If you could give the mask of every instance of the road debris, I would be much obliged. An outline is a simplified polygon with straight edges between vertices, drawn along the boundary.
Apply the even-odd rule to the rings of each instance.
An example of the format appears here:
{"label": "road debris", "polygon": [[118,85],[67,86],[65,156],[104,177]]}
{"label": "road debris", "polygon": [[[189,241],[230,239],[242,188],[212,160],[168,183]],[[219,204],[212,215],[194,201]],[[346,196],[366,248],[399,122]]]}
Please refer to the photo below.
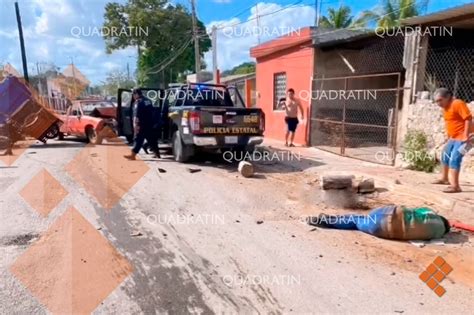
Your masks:
{"label": "road debris", "polygon": [[240,174],[244,177],[248,178],[253,176],[254,174],[254,169],[253,165],[249,162],[245,161],[241,161],[238,166],[238,170]]}
{"label": "road debris", "polygon": [[263,224],[265,222],[263,220],[259,220],[255,223],[259,224]]}
{"label": "road debris", "polygon": [[158,172],[161,173],[166,173],[167,171],[165,169],[161,168],[157,168]]}
{"label": "road debris", "polygon": [[352,175],[322,175],[320,179],[321,187],[324,190],[335,190],[348,189],[352,189],[354,176]]}
{"label": "road debris", "polygon": [[358,193],[371,193],[375,192],[375,183],[373,178],[363,178],[359,180],[358,180],[356,188]]}
{"label": "road debris", "polygon": [[416,240],[410,241],[410,245],[411,244],[419,248],[422,248],[426,246],[427,245],[434,245],[441,246],[445,245],[445,240],[443,239],[436,239],[427,241],[420,240]]}
{"label": "road debris", "polygon": [[187,168],[188,172],[191,173],[195,173],[200,172],[203,170],[199,168]]}
{"label": "road debris", "polygon": [[131,233],[130,236],[134,237],[138,237],[144,235],[139,231],[135,231]]}

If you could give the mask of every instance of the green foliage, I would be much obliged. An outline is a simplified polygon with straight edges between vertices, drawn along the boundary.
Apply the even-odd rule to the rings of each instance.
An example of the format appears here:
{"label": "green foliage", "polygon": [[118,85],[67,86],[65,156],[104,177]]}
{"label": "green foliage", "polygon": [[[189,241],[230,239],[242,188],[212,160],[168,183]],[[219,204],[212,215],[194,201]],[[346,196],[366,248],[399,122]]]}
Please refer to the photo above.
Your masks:
{"label": "green foliage", "polygon": [[353,16],[351,14],[351,9],[349,6],[341,5],[338,9],[330,8],[328,10],[328,16],[323,16],[320,21],[320,26],[328,28],[337,28],[335,29],[344,28],[349,28],[366,27],[366,21],[358,17],[355,21]]}
{"label": "green foliage", "polygon": [[243,74],[254,73],[256,68],[256,66],[255,62],[245,62],[229,70],[223,71],[222,76],[234,75],[237,74]]}
{"label": "green foliage", "polygon": [[399,26],[402,19],[404,19],[418,15],[427,8],[428,0],[382,0],[381,5],[375,10],[367,10],[362,13],[361,19],[370,24],[375,22],[377,28],[387,29]]}
{"label": "green foliage", "polygon": [[[136,47],[139,55],[137,71],[138,85],[163,86],[170,82],[174,82],[186,72],[194,72],[194,48],[192,43],[172,62],[162,69],[162,65],[166,64],[169,59],[177,54],[180,47],[192,38],[192,18],[190,13],[182,4],[175,4],[167,0],[128,0],[123,4],[112,2],[106,4],[104,18],[104,27],[120,29],[132,27],[135,31],[124,34],[105,34],[104,38],[108,54],[115,50],[126,48],[131,46]],[[211,46],[211,42],[203,23],[197,20],[199,36],[201,59]],[[201,66],[205,68],[204,61]]]}
{"label": "green foliage", "polygon": [[419,171],[429,172],[433,172],[437,164],[436,158],[428,152],[428,140],[426,135],[423,131],[415,130],[409,130],[404,139],[403,148],[404,146],[403,160],[409,163],[411,169]]}
{"label": "green foliage", "polygon": [[114,71],[108,73],[105,81],[103,86],[101,88],[103,93],[104,93],[109,96],[116,96],[118,88],[132,88],[135,86],[135,82],[133,80],[129,79],[126,73],[122,71]]}

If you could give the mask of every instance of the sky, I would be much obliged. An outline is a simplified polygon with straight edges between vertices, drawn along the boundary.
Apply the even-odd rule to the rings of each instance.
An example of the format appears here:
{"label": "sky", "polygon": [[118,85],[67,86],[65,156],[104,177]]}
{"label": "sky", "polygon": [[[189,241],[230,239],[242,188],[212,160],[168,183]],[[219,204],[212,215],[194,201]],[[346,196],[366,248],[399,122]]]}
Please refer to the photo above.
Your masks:
{"label": "sky", "polygon": [[[102,25],[105,4],[111,0],[18,0],[21,11],[29,73],[36,74],[38,70],[44,68],[46,63],[54,63],[62,70],[73,60],[78,69],[94,84],[99,84],[105,79],[108,72],[119,70],[126,71],[128,62],[132,74],[136,69],[136,48],[132,47],[106,54],[104,42],[98,31]],[[315,0],[271,0],[267,1],[245,0],[197,0],[197,16],[206,26],[209,31],[213,25],[218,27],[217,39],[218,65],[221,70],[226,70],[246,61],[253,61],[248,52],[251,47],[289,32],[295,32],[298,28],[313,25],[315,17]],[[0,64],[11,63],[18,71],[22,71],[19,40],[13,0],[0,0]],[[342,4],[350,6],[355,16],[363,10],[377,8],[381,0],[322,0],[321,14],[326,15],[328,7],[338,7]],[[474,0],[429,0],[426,14],[472,2]],[[205,59],[208,69],[212,67],[211,52],[206,52]],[[172,0],[186,6],[190,7],[189,0]],[[127,0],[112,0],[121,4]]]}

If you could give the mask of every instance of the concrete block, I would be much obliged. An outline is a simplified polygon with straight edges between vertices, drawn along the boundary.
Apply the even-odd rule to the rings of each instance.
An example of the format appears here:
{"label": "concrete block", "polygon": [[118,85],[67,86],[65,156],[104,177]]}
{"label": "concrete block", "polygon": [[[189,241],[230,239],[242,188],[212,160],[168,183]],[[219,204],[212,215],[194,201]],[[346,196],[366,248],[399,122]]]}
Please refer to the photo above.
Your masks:
{"label": "concrete block", "polygon": [[354,176],[352,175],[322,175],[320,179],[321,187],[324,190],[335,190],[348,189],[352,189]]}
{"label": "concrete block", "polygon": [[241,175],[247,178],[252,177],[254,174],[254,169],[253,165],[249,162],[245,161],[241,161],[238,166],[238,170]]}

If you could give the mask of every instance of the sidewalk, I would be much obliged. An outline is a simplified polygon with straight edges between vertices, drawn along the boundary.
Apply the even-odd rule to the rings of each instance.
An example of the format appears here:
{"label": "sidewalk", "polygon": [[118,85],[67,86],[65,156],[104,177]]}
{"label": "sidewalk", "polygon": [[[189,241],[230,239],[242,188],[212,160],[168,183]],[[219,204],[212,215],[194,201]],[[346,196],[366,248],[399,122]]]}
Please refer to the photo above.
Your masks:
{"label": "sidewalk", "polygon": [[285,147],[283,142],[270,139],[265,139],[263,146],[273,152],[289,151],[302,158],[283,163],[291,163],[292,167],[296,167],[319,175],[326,172],[335,172],[348,173],[357,176],[371,177],[374,178],[376,186],[384,188],[395,193],[410,196],[414,198],[422,200],[429,204],[433,204],[436,209],[448,217],[462,220],[466,223],[474,225],[474,176],[471,174],[461,174],[461,185],[463,189],[463,193],[453,194],[448,194],[441,192],[444,186],[429,184],[440,175],[438,174],[413,171],[354,159],[323,151],[313,147]]}

